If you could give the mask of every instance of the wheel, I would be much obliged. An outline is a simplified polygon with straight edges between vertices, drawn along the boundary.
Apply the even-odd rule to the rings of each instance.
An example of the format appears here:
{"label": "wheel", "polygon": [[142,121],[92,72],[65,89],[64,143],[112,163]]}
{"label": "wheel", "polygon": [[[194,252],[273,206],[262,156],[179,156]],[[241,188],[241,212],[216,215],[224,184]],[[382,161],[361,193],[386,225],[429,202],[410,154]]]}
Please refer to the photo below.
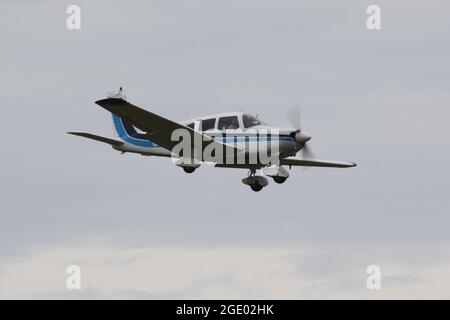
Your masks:
{"label": "wheel", "polygon": [[273,179],[276,183],[281,184],[285,182],[287,178],[283,177],[274,176]]}
{"label": "wheel", "polygon": [[195,170],[195,168],[193,167],[183,167],[183,169],[185,172],[189,174],[194,172]]}
{"label": "wheel", "polygon": [[257,183],[255,184],[250,185],[251,189],[256,192],[258,192],[262,190],[263,188],[264,187]]}

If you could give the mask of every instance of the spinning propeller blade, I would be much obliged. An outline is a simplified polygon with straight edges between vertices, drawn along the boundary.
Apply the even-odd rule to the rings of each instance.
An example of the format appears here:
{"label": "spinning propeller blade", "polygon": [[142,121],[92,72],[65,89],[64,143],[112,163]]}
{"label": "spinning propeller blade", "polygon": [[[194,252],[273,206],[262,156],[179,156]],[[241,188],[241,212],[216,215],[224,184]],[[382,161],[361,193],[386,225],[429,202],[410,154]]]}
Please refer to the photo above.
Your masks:
{"label": "spinning propeller blade", "polygon": [[313,159],[314,155],[308,142],[312,137],[306,133],[302,130],[301,121],[301,113],[299,104],[295,104],[288,109],[287,116],[289,121],[296,131],[294,137],[297,143],[302,146],[301,150],[303,154],[303,157],[309,159]]}

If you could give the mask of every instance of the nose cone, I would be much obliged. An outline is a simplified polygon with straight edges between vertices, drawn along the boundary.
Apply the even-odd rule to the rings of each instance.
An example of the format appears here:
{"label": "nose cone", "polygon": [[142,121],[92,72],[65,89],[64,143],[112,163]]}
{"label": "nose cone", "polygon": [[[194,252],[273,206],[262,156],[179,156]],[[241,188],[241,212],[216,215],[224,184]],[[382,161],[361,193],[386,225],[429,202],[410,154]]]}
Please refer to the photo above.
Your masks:
{"label": "nose cone", "polygon": [[300,131],[296,133],[295,138],[295,139],[298,144],[303,144],[310,140],[311,138],[311,136],[305,132],[301,131]]}

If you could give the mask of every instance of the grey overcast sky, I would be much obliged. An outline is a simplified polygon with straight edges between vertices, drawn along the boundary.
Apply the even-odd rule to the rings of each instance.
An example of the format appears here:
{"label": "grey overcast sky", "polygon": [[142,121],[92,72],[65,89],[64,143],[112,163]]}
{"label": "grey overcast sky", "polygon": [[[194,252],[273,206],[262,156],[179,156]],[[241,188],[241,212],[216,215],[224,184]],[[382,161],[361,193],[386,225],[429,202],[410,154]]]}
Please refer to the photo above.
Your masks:
{"label": "grey overcast sky", "polygon": [[[2,120],[0,139],[0,298],[339,298],[450,298],[450,167],[450,3],[446,1],[349,1],[197,1],[54,1],[1,1],[0,6],[0,104]],[[247,171],[203,168],[188,176],[167,159],[122,155],[105,145],[64,134],[72,129],[112,136],[111,116],[93,102],[122,85],[130,101],[175,120],[228,111],[256,113],[269,124],[287,126],[286,112],[293,103],[302,105],[303,126],[312,134],[311,145],[319,158],[358,162],[358,167],[350,169],[292,169],[290,179],[283,185],[272,184],[257,194],[241,183]],[[82,268],[82,291],[70,291],[65,287],[67,265],[76,264]],[[378,264],[382,271],[382,290],[370,291],[366,289],[366,266]],[[81,30],[71,31],[66,28],[66,7],[74,3],[81,7]],[[381,7],[382,31],[368,31],[366,8],[373,3]]]}

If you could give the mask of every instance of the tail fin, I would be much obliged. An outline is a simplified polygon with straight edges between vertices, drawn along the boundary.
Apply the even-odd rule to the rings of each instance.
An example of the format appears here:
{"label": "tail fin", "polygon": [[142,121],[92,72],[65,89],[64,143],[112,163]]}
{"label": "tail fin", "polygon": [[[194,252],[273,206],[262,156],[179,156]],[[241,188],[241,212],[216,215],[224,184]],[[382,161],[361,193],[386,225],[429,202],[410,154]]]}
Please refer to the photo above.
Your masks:
{"label": "tail fin", "polygon": [[[158,145],[148,140],[147,134],[137,132],[135,128],[132,124],[113,113],[112,112],[113,127],[114,135],[122,140],[126,142],[137,146],[148,147],[154,147],[158,146]],[[122,87],[120,87],[119,92],[108,92],[108,99],[118,99],[122,100],[127,101],[127,97],[124,95]]]}
{"label": "tail fin", "polygon": [[112,114],[113,126],[114,134],[124,141],[136,145],[146,147],[156,147],[156,144],[148,140],[147,134],[137,132],[134,126],[130,123],[115,114]]}

